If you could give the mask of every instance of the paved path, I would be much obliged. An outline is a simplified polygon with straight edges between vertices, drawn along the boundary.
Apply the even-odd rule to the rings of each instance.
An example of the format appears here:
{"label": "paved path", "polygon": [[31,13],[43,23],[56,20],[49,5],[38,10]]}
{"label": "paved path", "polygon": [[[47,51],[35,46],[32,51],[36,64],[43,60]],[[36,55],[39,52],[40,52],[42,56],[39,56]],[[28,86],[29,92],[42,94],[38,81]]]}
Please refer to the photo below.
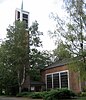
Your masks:
{"label": "paved path", "polygon": [[[35,100],[33,99],[26,98],[16,97],[0,97],[0,100]],[[41,99],[34,99],[37,100],[43,100]]]}

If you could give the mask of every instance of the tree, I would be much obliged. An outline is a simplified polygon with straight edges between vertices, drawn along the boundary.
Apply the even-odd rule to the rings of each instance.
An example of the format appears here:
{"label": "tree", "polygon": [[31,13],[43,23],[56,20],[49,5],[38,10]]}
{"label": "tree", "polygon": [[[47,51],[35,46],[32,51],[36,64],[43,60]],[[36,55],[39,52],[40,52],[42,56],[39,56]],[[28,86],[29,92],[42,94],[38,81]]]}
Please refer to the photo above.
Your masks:
{"label": "tree", "polygon": [[80,57],[80,60],[82,60],[83,64],[80,64],[82,67],[80,67],[78,66],[77,68],[81,73],[82,71],[81,72],[83,66],[84,69],[86,69],[85,63],[86,51],[85,45],[86,41],[86,32],[85,34],[86,30],[85,28],[86,26],[86,14],[84,10],[85,9],[84,5],[85,7],[85,3],[84,0],[64,0],[65,4],[65,6],[67,13],[68,17],[67,15],[67,21],[65,21],[58,17],[58,15],[56,16],[54,16],[54,20],[58,21],[57,22],[56,29],[53,34],[53,35],[57,36],[55,35],[59,36],[57,35],[60,34],[61,38],[62,39],[64,44],[65,44],[67,49],[71,54],[73,56],[77,58],[78,57]]}
{"label": "tree", "polygon": [[[25,24],[22,22],[15,22],[14,26],[9,26],[9,28],[7,30],[7,37],[5,43],[3,44],[4,48],[4,51],[1,53],[5,54],[4,56],[3,54],[1,59],[3,63],[3,67],[5,68],[5,67],[9,70],[14,73],[14,71],[17,78],[16,81],[17,79],[17,83],[19,86],[19,92],[21,92],[22,85],[23,85],[27,76],[26,76],[28,72],[28,64],[29,58],[28,51],[30,51],[28,47],[28,42],[27,31],[25,29]],[[32,45],[36,42],[34,40],[34,43]],[[36,38],[36,33],[35,36]],[[31,42],[33,41],[32,39]],[[1,48],[2,50],[2,45]],[[10,69],[11,68],[13,69]]]}
{"label": "tree", "polygon": [[18,91],[17,87],[18,89],[18,83],[16,74],[17,74],[15,70],[14,71],[15,67],[14,69],[13,66],[11,63],[12,59],[13,60],[8,53],[9,52],[7,48],[7,44],[6,46],[5,43],[2,43],[0,47],[0,88],[1,92],[0,90],[1,94],[3,90],[5,90],[5,94],[14,94],[15,95]]}
{"label": "tree", "polygon": [[[0,47],[0,79],[1,79],[0,84],[1,87],[0,88],[2,92],[2,89],[6,89],[4,90],[7,91],[8,94],[12,93],[12,92],[15,88],[15,92],[18,92],[17,87],[19,87],[19,91],[20,93],[23,86],[24,86],[25,82],[29,81],[30,84],[30,78],[34,80],[37,80],[38,77],[40,77],[40,69],[44,68],[44,67],[50,63],[50,59],[48,55],[48,53],[44,52],[40,52],[37,48],[41,46],[42,44],[41,40],[40,39],[40,35],[43,35],[43,33],[39,31],[38,30],[38,24],[36,20],[29,29],[27,33],[27,30],[25,28],[25,24],[23,22],[17,21],[13,26],[9,26],[7,30],[7,36],[6,41],[3,42]],[[34,75],[30,74],[33,72],[34,72]],[[27,77],[32,76],[29,78]]]}
{"label": "tree", "polygon": [[35,23],[34,21],[29,29],[29,47],[32,48],[38,47],[42,46],[42,41],[40,39],[40,35],[43,35],[43,33],[38,30],[38,27],[39,25],[37,21],[35,21]]}
{"label": "tree", "polygon": [[54,50],[53,49],[53,53],[55,57],[55,61],[58,60],[62,60],[67,58],[71,58],[71,54],[70,53],[66,47],[65,43],[64,45],[62,41],[61,40],[58,44],[57,48]]}
{"label": "tree", "polygon": [[[31,53],[30,54],[30,67],[31,65],[30,70],[30,76],[32,81],[42,81],[41,78],[41,76],[40,71],[52,63],[51,56],[51,54],[47,51],[39,51],[36,49],[32,49]],[[34,74],[33,75],[33,73],[34,73]]]}
{"label": "tree", "polygon": [[[68,30],[64,36],[66,40],[67,39],[66,43],[70,46],[70,48],[71,52],[76,53],[74,54],[82,56],[84,63],[85,61],[84,56],[86,55],[83,55],[84,51],[84,45],[86,41],[85,36],[86,38],[85,31],[86,31],[85,28],[86,24],[85,19],[86,21],[86,15],[83,7],[85,3],[84,2],[83,0],[78,0],[80,1],[76,0],[71,0],[71,2],[66,2],[66,6],[68,13],[69,11],[70,18],[70,20],[71,18],[70,23],[67,24]],[[67,43],[72,42],[69,44]]]}
{"label": "tree", "polygon": [[[39,25],[36,20],[29,29],[29,46],[30,50],[29,55],[29,62],[30,66],[29,64],[30,70],[31,81],[32,80],[38,81],[39,80],[40,82],[40,70],[47,66],[48,65],[52,63],[51,59],[50,58],[51,56],[49,52],[43,51],[42,52],[37,49],[37,48],[42,46],[42,41],[40,39],[40,35],[43,35],[43,33],[38,30],[38,25]],[[33,74],[34,71],[34,76]]]}
{"label": "tree", "polygon": [[6,52],[7,58],[5,65],[6,63],[6,67],[7,65],[10,69],[12,67],[11,71],[15,72],[17,76],[16,76],[18,81],[17,82],[19,86],[19,92],[21,92],[21,87],[23,84],[25,80],[25,72],[28,60],[27,53],[27,39],[26,35],[25,24],[22,22],[15,22],[14,26],[9,26],[9,28],[7,30],[7,40],[5,42],[5,51],[8,51]]}
{"label": "tree", "polygon": [[[30,53],[32,50],[32,48],[35,48],[40,46],[41,42],[39,36],[43,34],[42,33],[38,31],[38,24],[36,20],[32,25],[28,31],[29,31],[29,35],[28,33],[25,29],[25,24],[22,22],[15,22],[15,26],[10,26],[7,33],[7,39],[6,41],[7,47],[9,51],[11,57],[13,57],[13,62],[11,62],[11,65],[15,66],[16,72],[17,70],[17,75],[19,88],[19,92],[21,92],[22,85],[26,82],[27,82],[27,77],[29,82],[28,85],[30,82],[29,76],[30,76],[28,72],[29,72],[31,63],[30,62]],[[30,85],[29,88],[30,90]]]}

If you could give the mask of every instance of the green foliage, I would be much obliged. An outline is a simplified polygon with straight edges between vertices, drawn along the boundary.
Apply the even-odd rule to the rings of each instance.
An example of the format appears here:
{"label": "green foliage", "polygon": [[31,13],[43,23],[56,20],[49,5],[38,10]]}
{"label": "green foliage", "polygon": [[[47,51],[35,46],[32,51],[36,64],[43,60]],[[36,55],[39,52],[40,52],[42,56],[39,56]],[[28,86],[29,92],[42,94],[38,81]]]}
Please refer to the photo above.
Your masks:
{"label": "green foliage", "polygon": [[8,49],[6,49],[7,47],[8,46],[3,43],[0,48],[0,56],[1,54],[0,59],[0,88],[2,93],[3,89],[5,90],[5,94],[14,94],[15,95],[18,91],[18,85],[17,78],[16,74],[17,74],[15,70],[16,69],[13,69],[12,61],[13,57],[12,60],[9,54]]}
{"label": "green foliage", "polygon": [[32,93],[28,92],[23,92],[19,93],[15,96],[20,97],[30,97],[28,96]]}
{"label": "green foliage", "polygon": [[42,99],[43,97],[42,92],[35,92],[31,94],[28,96],[34,99]]}
{"label": "green foliage", "polygon": [[57,90],[52,90],[48,92],[49,93],[45,95],[44,99],[47,100],[52,100],[65,99],[69,99],[77,95],[74,95],[76,94],[71,91],[67,89],[55,89]]}
{"label": "green foliage", "polygon": [[[43,52],[36,50],[38,49],[32,49],[30,52],[30,59],[31,71],[30,69],[31,80],[35,80],[36,81],[40,80],[40,76],[41,78],[40,74],[40,70],[44,68],[53,62],[51,61],[50,57],[51,57],[50,53],[49,53],[46,51],[41,51]],[[33,75],[33,73],[34,73],[34,74]]]}
{"label": "green foliage", "polygon": [[[58,15],[54,16],[53,14],[54,18],[55,22],[56,20],[56,28],[55,33],[54,31],[52,35],[54,36],[58,38],[56,40],[62,40],[66,48],[67,51],[66,52],[64,52],[62,47],[61,52],[61,54],[59,51],[59,55],[62,54],[64,58],[65,56],[65,54],[68,53],[67,50],[72,56],[72,57],[76,57],[76,59],[72,60],[72,62],[70,63],[72,67],[71,68],[76,71],[80,73],[81,80],[85,80],[86,82],[86,77],[85,79],[86,73],[86,49],[85,45],[86,39],[86,20],[85,5],[85,1],[83,0],[64,0],[65,6],[67,14],[66,20],[61,19]],[[80,59],[77,59],[77,57],[80,57]],[[60,39],[59,38],[60,36]]]}
{"label": "green foliage", "polygon": [[55,57],[56,55],[55,61],[56,59],[59,60],[57,59],[62,60],[68,58],[72,57],[71,56],[71,55],[67,48],[66,49],[66,45],[61,41],[59,43],[58,41],[58,46],[57,47],[53,52]]}
{"label": "green foliage", "polygon": [[57,90],[53,90],[49,91],[44,97],[44,100],[56,100],[57,99],[58,100],[58,94],[57,96],[58,92]]}
{"label": "green foliage", "polygon": [[69,63],[68,64],[69,71],[70,69],[71,71],[79,73],[79,77],[81,81],[85,81],[86,79],[86,70],[85,72],[86,68],[86,63],[83,63],[83,62],[80,57],[74,57],[76,58],[71,58]]}
{"label": "green foliage", "polygon": [[[34,99],[38,99],[51,100],[65,99],[69,99],[72,98],[76,96],[76,94],[71,91],[67,89],[56,89],[54,90],[41,92],[36,92],[26,93],[25,96],[28,95],[28,97],[30,97]],[[18,96],[24,96],[24,93],[23,93]]]}
{"label": "green foliage", "polygon": [[78,95],[81,97],[86,97],[86,92],[82,92]]}
{"label": "green foliage", "polygon": [[44,94],[47,92],[23,92],[19,93],[15,96],[20,97],[29,97],[35,99],[39,99],[40,97],[40,99],[44,97]]}
{"label": "green foliage", "polygon": [[[8,94],[13,93],[13,89],[17,94],[18,90],[17,91],[19,85],[21,87],[25,80],[26,75],[30,75],[31,73],[31,79],[34,80],[40,80],[40,69],[44,68],[44,67],[50,63],[50,59],[48,55],[48,53],[42,52],[39,51],[37,47],[40,47],[42,45],[42,41],[40,39],[40,35],[43,35],[43,33],[39,31],[38,30],[38,24],[36,20],[28,30],[28,33],[27,30],[25,28],[25,24],[22,22],[18,21],[17,20],[13,26],[10,25],[7,30],[7,34],[6,41],[3,42],[0,46],[0,91],[1,93],[4,88],[6,94]],[[33,73],[34,71],[34,75]],[[30,81],[29,79],[28,81]],[[30,69],[32,70],[29,70]]]}
{"label": "green foliage", "polygon": [[35,46],[33,47],[38,47],[42,46],[42,41],[41,41],[39,36],[44,34],[38,30],[38,25],[39,25],[37,21],[36,21],[32,23],[32,25],[29,29],[29,43],[30,47],[33,46],[31,47]]}
{"label": "green foliage", "polygon": [[[25,78],[25,74],[27,73],[24,73],[24,71],[27,66],[28,59],[27,50],[27,41],[28,43],[27,39],[26,34],[27,36],[27,31],[25,29],[25,24],[23,22],[19,22],[17,20],[13,26],[9,26],[7,30],[7,36],[6,40],[4,44],[6,53],[7,57],[6,63],[5,63],[7,67],[8,65],[10,69],[11,67],[10,71],[13,75],[15,73],[17,84],[17,85],[21,86],[21,84]],[[12,77],[14,76],[12,75],[11,75]],[[8,67],[7,69],[9,70]]]}

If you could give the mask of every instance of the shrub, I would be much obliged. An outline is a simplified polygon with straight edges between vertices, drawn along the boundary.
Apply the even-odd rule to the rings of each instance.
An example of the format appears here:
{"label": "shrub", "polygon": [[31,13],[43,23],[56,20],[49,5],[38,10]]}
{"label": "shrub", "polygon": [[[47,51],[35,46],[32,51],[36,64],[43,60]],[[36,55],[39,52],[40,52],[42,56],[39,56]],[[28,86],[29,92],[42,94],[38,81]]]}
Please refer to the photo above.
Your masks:
{"label": "shrub", "polygon": [[65,99],[69,99],[77,95],[74,95],[76,94],[71,91],[67,89],[52,89],[51,91],[37,92],[22,92],[22,93],[17,95],[17,96],[21,96],[24,97],[22,96],[26,97],[24,96],[30,97],[34,99],[38,99],[51,100]]}
{"label": "shrub", "polygon": [[29,92],[22,92],[20,93],[19,93],[15,96],[20,97],[26,97],[30,95]]}
{"label": "shrub", "polygon": [[60,91],[59,89],[58,98],[61,99],[69,99],[75,96],[76,96],[75,93],[70,90],[66,89],[61,89]]}
{"label": "shrub", "polygon": [[52,90],[50,91],[49,91],[45,94],[44,99],[45,100],[54,100],[58,99],[58,94],[57,96],[58,92],[57,90]]}
{"label": "shrub", "polygon": [[86,98],[86,92],[81,92],[79,95],[79,96],[84,97],[85,96]]}
{"label": "shrub", "polygon": [[44,100],[52,100],[65,99],[69,99],[77,95],[74,95],[76,94],[71,91],[67,89],[55,89],[57,90],[52,90],[47,93],[44,97]]}
{"label": "shrub", "polygon": [[28,96],[34,99],[39,99],[43,98],[42,92],[36,92],[32,93]]}

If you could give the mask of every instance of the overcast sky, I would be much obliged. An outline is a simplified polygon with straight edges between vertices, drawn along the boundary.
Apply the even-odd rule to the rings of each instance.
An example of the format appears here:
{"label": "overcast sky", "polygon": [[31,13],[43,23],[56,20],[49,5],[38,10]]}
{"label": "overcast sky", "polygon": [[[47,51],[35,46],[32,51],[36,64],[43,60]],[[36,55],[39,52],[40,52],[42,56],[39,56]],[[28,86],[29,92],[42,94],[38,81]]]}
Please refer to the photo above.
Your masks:
{"label": "overcast sky", "polygon": [[[52,38],[51,40],[48,34],[48,30],[53,30],[55,26],[53,20],[49,18],[49,14],[52,12],[56,13],[54,12],[56,12],[60,15],[61,15],[62,17],[63,13],[61,8],[62,0],[23,0],[23,9],[29,12],[30,12],[30,24],[36,20],[38,21],[39,25],[39,30],[43,32],[44,34],[44,36],[42,38],[44,47],[43,48],[44,50],[48,49],[46,50],[51,50],[55,48],[54,44]],[[10,24],[12,25],[15,19],[15,9],[17,8],[21,8],[21,6],[22,0],[0,0],[0,39],[4,39],[6,36],[6,29],[9,25]]]}

